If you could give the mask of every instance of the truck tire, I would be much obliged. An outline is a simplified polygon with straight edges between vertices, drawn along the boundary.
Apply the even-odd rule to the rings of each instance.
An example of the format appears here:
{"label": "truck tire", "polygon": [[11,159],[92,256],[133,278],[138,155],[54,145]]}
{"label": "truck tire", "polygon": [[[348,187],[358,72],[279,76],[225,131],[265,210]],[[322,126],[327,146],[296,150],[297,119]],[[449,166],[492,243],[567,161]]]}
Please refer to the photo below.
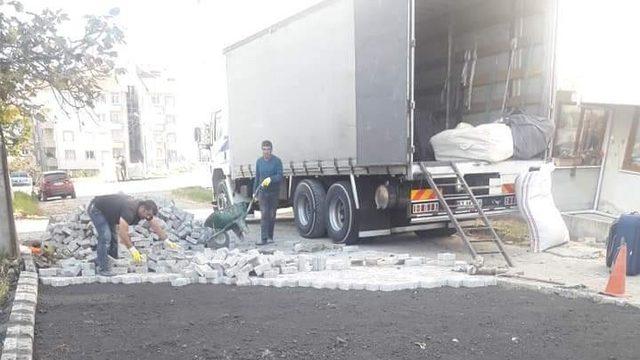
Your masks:
{"label": "truck tire", "polygon": [[326,226],[327,222],[326,217],[326,192],[322,184],[316,180],[302,180],[296,187],[293,202],[293,210],[296,227],[300,235],[306,238],[318,238],[326,235]]}
{"label": "truck tire", "polygon": [[415,231],[415,233],[418,237],[423,238],[427,238],[448,237],[454,235],[458,231],[454,228],[450,228],[446,227],[447,228],[439,228],[428,230],[421,230]]}
{"label": "truck tire", "polygon": [[359,240],[358,232],[357,215],[354,201],[352,196],[351,187],[348,182],[337,182],[331,186],[327,192],[326,206],[327,226],[327,231],[334,243],[338,243],[350,245],[355,243]]}

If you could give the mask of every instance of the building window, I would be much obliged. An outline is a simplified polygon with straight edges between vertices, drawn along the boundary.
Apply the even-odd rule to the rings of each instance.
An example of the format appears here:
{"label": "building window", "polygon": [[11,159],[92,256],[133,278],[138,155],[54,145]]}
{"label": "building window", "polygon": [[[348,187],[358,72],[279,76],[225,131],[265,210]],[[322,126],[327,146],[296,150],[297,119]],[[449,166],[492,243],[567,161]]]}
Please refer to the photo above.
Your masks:
{"label": "building window", "polygon": [[45,155],[47,158],[51,158],[55,159],[56,157],[56,149],[54,148],[48,147],[50,148],[45,148],[44,153],[45,151]]}
{"label": "building window", "polygon": [[98,114],[98,118],[100,122],[106,122],[106,114]]}
{"label": "building window", "polygon": [[44,137],[44,141],[49,142],[53,142],[54,140],[54,133],[53,129],[49,128],[45,128],[43,133]]}
{"label": "building window", "polygon": [[176,141],[176,134],[174,133],[168,133],[167,136],[167,143],[175,143]]}
{"label": "building window", "polygon": [[175,124],[176,121],[175,116],[176,115],[166,115],[165,118],[167,124]]}
{"label": "building window", "polygon": [[171,95],[167,95],[166,97],[165,95],[165,106],[168,107],[173,107],[175,104],[175,97]]}
{"label": "building window", "polygon": [[95,160],[95,154],[93,150],[87,150],[89,151],[85,151],[85,159],[90,160]]}
{"label": "building window", "polygon": [[167,159],[170,161],[176,161],[178,160],[177,151],[173,149],[169,149],[167,153]]}
{"label": "building window", "polygon": [[114,148],[112,149],[113,155],[114,156],[112,157],[117,158],[121,156],[124,156],[124,149],[120,148]]}
{"label": "building window", "polygon": [[152,104],[155,105],[159,105],[160,103],[160,98],[159,94],[152,94],[151,96]]}
{"label": "building window", "polygon": [[63,140],[66,142],[74,142],[74,133],[71,131],[64,131],[63,134]]}
{"label": "building window", "polygon": [[112,130],[111,133],[113,141],[123,141],[124,139],[124,131],[122,130]]}
{"label": "building window", "polygon": [[602,164],[602,150],[608,116],[608,111],[603,108],[581,107],[574,104],[560,104],[556,124],[556,132],[554,140],[553,155],[556,165],[561,166],[597,166]]}
{"label": "building window", "polygon": [[112,92],[114,93],[111,93],[111,101],[112,105],[120,105],[120,94],[116,92]]}
{"label": "building window", "polygon": [[639,124],[640,112],[640,108],[636,108],[634,117],[632,122],[631,131],[628,138],[627,143],[623,165],[623,169],[636,172],[640,172],[640,128]]}
{"label": "building window", "polygon": [[65,150],[65,160],[74,161],[76,160],[76,155],[75,150]]}
{"label": "building window", "polygon": [[111,112],[110,115],[110,121],[113,123],[121,123],[121,119],[120,114],[121,116],[120,112]]}

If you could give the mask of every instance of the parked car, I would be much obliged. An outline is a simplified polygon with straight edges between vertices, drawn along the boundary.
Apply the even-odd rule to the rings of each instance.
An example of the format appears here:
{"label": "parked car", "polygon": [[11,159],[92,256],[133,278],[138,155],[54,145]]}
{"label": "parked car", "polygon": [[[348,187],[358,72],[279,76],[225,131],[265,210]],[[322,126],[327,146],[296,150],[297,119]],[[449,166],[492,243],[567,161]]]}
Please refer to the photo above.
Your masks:
{"label": "parked car", "polygon": [[23,192],[31,196],[33,189],[33,180],[31,176],[27,172],[23,171],[16,171],[10,173],[10,179],[11,183],[12,191],[18,191]]}
{"label": "parked car", "polygon": [[74,184],[65,171],[52,171],[48,172],[44,172],[38,186],[38,197],[40,201],[45,201],[49,198],[59,196],[63,198],[69,196],[72,198],[76,198]]}

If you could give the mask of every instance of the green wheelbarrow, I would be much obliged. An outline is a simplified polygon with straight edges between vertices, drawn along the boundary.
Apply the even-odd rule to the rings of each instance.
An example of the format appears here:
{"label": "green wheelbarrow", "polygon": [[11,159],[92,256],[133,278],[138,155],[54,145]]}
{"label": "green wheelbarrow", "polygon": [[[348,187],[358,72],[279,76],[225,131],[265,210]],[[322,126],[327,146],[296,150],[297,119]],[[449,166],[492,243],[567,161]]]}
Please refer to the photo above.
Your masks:
{"label": "green wheelbarrow", "polygon": [[248,232],[248,228],[245,221],[247,215],[256,199],[257,195],[261,188],[258,188],[255,193],[250,202],[240,202],[214,212],[208,216],[204,223],[205,227],[212,229],[205,242],[207,247],[215,249],[225,247],[229,247],[230,241],[229,231],[233,231],[240,240],[244,241],[244,234]]}

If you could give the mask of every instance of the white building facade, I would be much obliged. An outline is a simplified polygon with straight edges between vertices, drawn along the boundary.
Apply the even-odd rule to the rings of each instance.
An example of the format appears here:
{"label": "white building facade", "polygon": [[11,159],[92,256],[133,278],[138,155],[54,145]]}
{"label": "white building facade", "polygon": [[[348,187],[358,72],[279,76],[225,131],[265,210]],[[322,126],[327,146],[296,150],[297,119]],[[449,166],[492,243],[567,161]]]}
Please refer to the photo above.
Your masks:
{"label": "white building facade", "polygon": [[63,169],[75,174],[98,175],[109,181],[116,180],[116,160],[120,155],[125,158],[132,177],[144,177],[167,173],[180,159],[176,137],[176,113],[175,80],[161,71],[133,67],[126,75],[103,82],[102,87],[104,91],[93,108],[74,111],[62,109],[53,97],[49,102],[47,121],[35,125],[35,138],[38,160],[43,170]]}

